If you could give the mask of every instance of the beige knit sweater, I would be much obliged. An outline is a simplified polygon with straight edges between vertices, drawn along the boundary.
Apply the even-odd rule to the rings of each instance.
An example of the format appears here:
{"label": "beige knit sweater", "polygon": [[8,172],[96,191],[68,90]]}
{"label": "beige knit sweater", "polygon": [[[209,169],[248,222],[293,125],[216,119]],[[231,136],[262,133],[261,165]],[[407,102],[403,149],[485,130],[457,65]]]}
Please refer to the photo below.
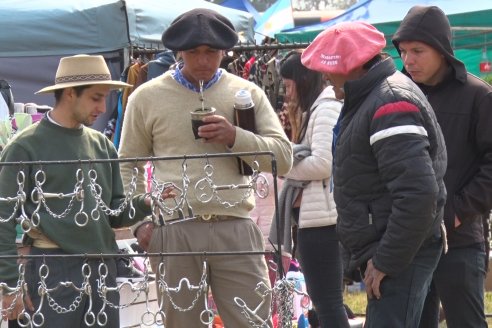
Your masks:
{"label": "beige knit sweater", "polygon": [[[230,150],[224,145],[203,143],[201,139],[195,140],[191,129],[190,111],[201,107],[199,94],[186,88],[174,80],[169,72],[142,85],[130,96],[125,116],[119,152],[119,157],[174,156],[236,152],[272,151],[276,156],[278,175],[286,174],[292,166],[292,149],[276,115],[263,91],[254,84],[225,71],[218,82],[204,92],[205,105],[215,107],[217,115],[221,115],[233,123],[234,94],[241,89],[246,89],[251,92],[255,106],[257,135],[237,127],[235,145]],[[185,173],[182,166],[183,159],[155,161],[156,175],[160,181],[173,182],[182,187],[184,173],[190,180],[188,195],[188,200],[193,209],[194,214],[207,214],[230,215],[241,217],[249,217],[249,212],[254,206],[254,198],[253,194],[233,208],[227,208],[219,203],[216,198],[205,204],[198,201],[195,195],[195,183],[206,176],[204,169],[207,159],[188,159]],[[237,161],[235,157],[208,158],[213,168],[212,178],[215,185],[240,184],[247,183],[249,178],[239,174]],[[220,191],[218,195],[224,200],[233,203],[244,198],[245,189]],[[130,180],[134,163],[121,163],[121,170],[125,186]],[[272,158],[268,156],[257,156],[261,171],[271,171]],[[137,190],[144,191],[145,185],[144,177],[141,173]],[[143,168],[144,162],[138,163],[139,172],[144,172]]]}

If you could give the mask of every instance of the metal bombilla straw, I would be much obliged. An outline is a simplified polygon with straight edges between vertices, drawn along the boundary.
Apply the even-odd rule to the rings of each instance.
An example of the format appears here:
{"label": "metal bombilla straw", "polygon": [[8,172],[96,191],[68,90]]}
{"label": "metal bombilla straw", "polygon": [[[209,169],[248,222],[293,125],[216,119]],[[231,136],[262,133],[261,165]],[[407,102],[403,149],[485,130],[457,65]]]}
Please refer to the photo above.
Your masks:
{"label": "metal bombilla straw", "polygon": [[204,81],[203,80],[199,80],[200,96],[201,105],[202,111],[205,111],[204,99],[203,88]]}

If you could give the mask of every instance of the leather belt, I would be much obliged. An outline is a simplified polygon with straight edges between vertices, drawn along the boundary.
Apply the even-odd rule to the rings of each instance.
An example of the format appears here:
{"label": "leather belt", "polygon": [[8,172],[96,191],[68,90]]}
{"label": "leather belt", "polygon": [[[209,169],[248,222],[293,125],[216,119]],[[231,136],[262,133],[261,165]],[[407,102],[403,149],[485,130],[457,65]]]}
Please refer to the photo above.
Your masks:
{"label": "leather belt", "polygon": [[164,226],[166,225],[179,223],[188,221],[192,221],[206,223],[217,222],[229,220],[234,219],[239,219],[239,217],[230,216],[226,215],[206,214],[202,214],[204,215],[195,215],[194,217],[178,218],[166,220],[164,222]]}
{"label": "leather belt", "polygon": [[216,222],[225,220],[232,217],[228,216],[219,215],[211,214],[205,214],[203,215],[196,215],[195,218],[197,221],[204,222]]}

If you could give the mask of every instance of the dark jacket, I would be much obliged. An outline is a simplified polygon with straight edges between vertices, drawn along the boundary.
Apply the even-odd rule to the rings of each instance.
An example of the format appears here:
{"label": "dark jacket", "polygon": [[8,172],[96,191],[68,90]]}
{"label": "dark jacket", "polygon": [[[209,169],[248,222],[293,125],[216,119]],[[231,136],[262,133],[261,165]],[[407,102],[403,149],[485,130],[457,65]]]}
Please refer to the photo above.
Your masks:
{"label": "dark jacket", "polygon": [[[444,13],[437,7],[422,7],[414,7],[402,22],[393,39],[394,44],[398,50],[400,41],[418,41],[426,43],[443,54],[449,64],[448,72],[443,81],[432,87],[419,85],[426,95],[435,112],[446,142],[448,157],[448,167],[444,180],[448,194],[444,216],[448,237],[449,247],[461,247],[475,244],[483,246],[484,236],[482,218],[489,215],[492,203],[492,87],[477,77],[467,72],[464,64],[455,57],[451,45],[451,33],[449,23]],[[458,228],[453,227],[455,215],[462,223]]]}
{"label": "dark jacket", "polygon": [[155,59],[149,62],[148,65],[147,81],[148,81],[156,77],[161,75],[168,70],[169,70],[170,66],[176,63],[176,60],[174,54],[171,50],[166,50],[157,54]]}
{"label": "dark jacket", "polygon": [[426,242],[439,236],[446,193],[443,181],[446,165],[446,152],[443,138],[430,105],[420,90],[408,77],[398,71],[390,57],[372,67],[362,79],[345,82],[345,98],[335,150],[334,189],[338,215],[337,228],[342,245],[351,253],[346,274],[364,264],[371,258],[376,268],[390,276],[398,275],[412,262],[415,255]]}

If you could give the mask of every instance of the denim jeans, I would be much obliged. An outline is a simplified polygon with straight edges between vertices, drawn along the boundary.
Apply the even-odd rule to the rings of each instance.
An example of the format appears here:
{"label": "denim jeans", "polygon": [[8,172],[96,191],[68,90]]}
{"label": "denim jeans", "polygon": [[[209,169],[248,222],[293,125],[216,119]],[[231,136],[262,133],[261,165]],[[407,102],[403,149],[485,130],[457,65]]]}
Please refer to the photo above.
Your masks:
{"label": "denim jeans", "polygon": [[332,328],[348,328],[349,326],[347,315],[343,303],[343,278],[341,257],[339,247],[339,242],[336,233],[336,225],[311,228],[302,228],[297,230],[297,246],[301,268],[304,274],[307,291],[310,296],[318,317],[321,328],[331,327]]}
{"label": "denim jeans", "polygon": [[474,246],[463,248],[453,248],[449,249],[448,253],[442,256],[436,270],[435,269],[433,280],[426,301],[419,328],[437,328],[439,317],[439,301],[441,302],[446,319],[446,324],[448,328],[486,328],[487,326],[484,310],[484,283],[486,276],[486,254],[481,245],[474,245]]}
{"label": "denim jeans", "polygon": [[411,264],[406,268],[397,276],[387,276],[383,278],[380,285],[381,299],[368,299],[366,314],[365,328],[414,328],[418,327],[424,303],[431,281],[433,273],[438,263],[442,249],[442,241],[439,239],[425,245],[418,251]]}

